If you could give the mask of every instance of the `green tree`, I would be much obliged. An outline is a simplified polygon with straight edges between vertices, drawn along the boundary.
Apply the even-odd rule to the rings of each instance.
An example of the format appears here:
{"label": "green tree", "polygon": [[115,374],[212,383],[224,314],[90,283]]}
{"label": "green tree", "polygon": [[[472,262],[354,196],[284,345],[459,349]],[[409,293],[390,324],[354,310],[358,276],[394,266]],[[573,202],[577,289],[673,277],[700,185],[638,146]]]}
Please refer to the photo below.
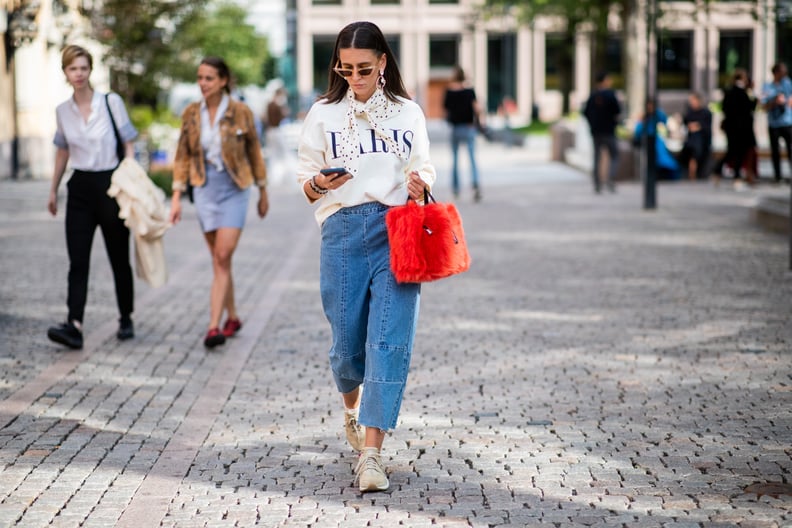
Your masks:
{"label": "green tree", "polygon": [[265,72],[270,61],[267,38],[257,34],[255,28],[246,22],[247,12],[241,7],[231,3],[223,2],[209,6],[208,10],[196,14],[176,37],[174,43],[178,58],[169,72],[175,79],[187,81],[194,80],[197,66],[203,56],[222,56],[230,67],[237,85],[262,84],[266,81]]}
{"label": "green tree", "polygon": [[119,93],[128,103],[143,103],[155,105],[161,88],[169,81],[169,71],[173,63],[174,55],[172,44],[173,35],[181,32],[185,23],[189,23],[205,4],[202,0],[181,0],[177,2],[157,0],[105,0],[94,4],[99,6],[84,13],[91,20],[94,36],[97,40],[107,46],[105,60],[110,69],[112,89]]}

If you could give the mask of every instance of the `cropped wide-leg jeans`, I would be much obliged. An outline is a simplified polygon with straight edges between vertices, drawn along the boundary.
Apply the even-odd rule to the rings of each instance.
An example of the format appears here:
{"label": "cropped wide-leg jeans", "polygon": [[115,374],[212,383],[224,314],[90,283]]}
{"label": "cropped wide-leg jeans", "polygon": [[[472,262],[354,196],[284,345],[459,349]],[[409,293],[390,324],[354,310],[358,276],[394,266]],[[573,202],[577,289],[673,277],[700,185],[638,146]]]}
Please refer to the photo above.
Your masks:
{"label": "cropped wide-leg jeans", "polygon": [[361,425],[387,430],[395,428],[407,379],[420,302],[420,284],[397,284],[390,267],[390,251],[385,221],[388,206],[373,202],[339,210],[323,222],[321,231],[320,288],[324,311],[332,329],[332,346],[329,353],[332,372],[338,389],[342,393],[349,393],[362,384],[363,388],[358,420]]}

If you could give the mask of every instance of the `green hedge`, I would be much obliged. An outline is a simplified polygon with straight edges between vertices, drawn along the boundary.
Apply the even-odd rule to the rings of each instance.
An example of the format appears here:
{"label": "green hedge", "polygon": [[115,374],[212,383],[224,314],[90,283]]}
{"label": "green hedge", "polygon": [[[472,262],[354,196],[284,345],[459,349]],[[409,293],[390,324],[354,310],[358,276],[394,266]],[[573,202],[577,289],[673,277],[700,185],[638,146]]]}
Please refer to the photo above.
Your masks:
{"label": "green hedge", "polygon": [[533,120],[529,125],[520,127],[516,127],[512,128],[513,132],[525,135],[529,134],[546,135],[550,134],[550,128],[553,123],[548,122],[544,122],[537,120]]}
{"label": "green hedge", "polygon": [[172,193],[172,184],[173,178],[172,171],[168,170],[158,170],[149,173],[149,178],[153,181],[155,185],[162,189],[165,192],[166,196],[170,197]]}

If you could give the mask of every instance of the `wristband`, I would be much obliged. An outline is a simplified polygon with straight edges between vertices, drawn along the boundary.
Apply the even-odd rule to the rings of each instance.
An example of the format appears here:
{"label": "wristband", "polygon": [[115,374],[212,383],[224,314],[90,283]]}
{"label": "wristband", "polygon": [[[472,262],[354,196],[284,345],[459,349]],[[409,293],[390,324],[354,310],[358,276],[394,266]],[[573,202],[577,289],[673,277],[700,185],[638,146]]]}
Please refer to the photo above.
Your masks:
{"label": "wristband", "polygon": [[316,194],[319,195],[324,195],[328,193],[328,189],[322,187],[317,184],[315,180],[315,176],[308,180],[308,181],[312,191]]}

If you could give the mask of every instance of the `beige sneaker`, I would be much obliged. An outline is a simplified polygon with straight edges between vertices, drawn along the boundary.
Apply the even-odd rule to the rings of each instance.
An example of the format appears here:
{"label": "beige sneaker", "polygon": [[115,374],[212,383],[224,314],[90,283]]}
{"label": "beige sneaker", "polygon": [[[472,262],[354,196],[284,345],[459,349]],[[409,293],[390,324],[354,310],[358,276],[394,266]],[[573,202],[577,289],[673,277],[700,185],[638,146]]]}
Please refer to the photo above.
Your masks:
{"label": "beige sneaker", "polygon": [[345,410],[344,412],[345,420],[345,431],[347,439],[354,450],[360,452],[363,448],[365,441],[365,429],[357,422],[357,411],[351,413]]}
{"label": "beige sneaker", "polygon": [[357,480],[361,492],[384,491],[388,489],[389,485],[389,481],[382,465],[379,450],[376,448],[367,447],[362,449],[356,469]]}

